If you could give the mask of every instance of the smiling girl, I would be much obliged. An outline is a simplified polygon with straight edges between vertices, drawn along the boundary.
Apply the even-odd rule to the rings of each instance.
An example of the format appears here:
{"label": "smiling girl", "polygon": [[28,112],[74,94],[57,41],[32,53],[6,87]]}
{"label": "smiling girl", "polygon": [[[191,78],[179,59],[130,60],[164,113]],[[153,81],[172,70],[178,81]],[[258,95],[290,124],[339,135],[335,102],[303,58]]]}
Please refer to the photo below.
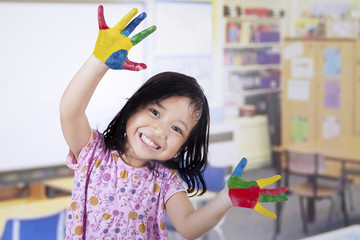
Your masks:
{"label": "smiling girl", "polygon": [[[102,6],[100,6],[98,16],[100,30],[94,52],[74,76],[64,93],[60,105],[61,124],[64,137],[70,149],[66,163],[74,172],[74,183],[71,202],[68,210],[65,239],[134,239],[138,240],[153,239],[168,239],[165,222],[165,210],[178,232],[187,239],[196,239],[214,228],[232,206],[249,207],[268,215],[273,216],[257,202],[261,193],[261,188],[272,183],[274,179],[246,183],[240,178],[242,171],[246,164],[242,161],[236,169],[231,179],[230,190],[226,186],[217,196],[206,205],[196,211],[188,198],[187,193],[197,194],[199,190],[206,191],[206,185],[202,174],[207,163],[209,135],[209,110],[208,103],[202,89],[194,78],[176,72],[166,72],[155,75],[147,81],[136,91],[110,123],[106,130],[102,133],[90,127],[85,111],[90,100],[98,84],[109,69],[140,71],[146,68],[146,64],[133,62],[128,59],[128,51],[155,30],[154,25],[130,38],[128,36],[146,16],[144,12],[130,22],[137,12],[134,8],[114,28],[109,28],[105,23]],[[273,200],[272,196],[266,196],[265,201]]]}

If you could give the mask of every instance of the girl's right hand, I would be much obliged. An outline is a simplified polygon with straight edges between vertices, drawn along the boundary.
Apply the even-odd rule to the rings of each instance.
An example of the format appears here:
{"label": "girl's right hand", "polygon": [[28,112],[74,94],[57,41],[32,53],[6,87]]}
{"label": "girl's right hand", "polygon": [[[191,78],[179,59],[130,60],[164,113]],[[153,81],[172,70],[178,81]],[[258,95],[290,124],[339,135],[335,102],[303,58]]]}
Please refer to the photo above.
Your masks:
{"label": "girl's right hand", "polygon": [[229,191],[229,196],[234,207],[238,207],[251,208],[266,216],[276,219],[277,217],[276,215],[265,208],[259,202],[279,202],[288,200],[288,196],[277,196],[286,191],[287,191],[288,187],[284,187],[269,189],[265,189],[263,188],[279,180],[281,177],[280,175],[276,175],[272,177],[264,179],[260,179],[255,181],[245,181],[241,176],[245,167],[247,163],[247,159],[243,158],[237,166],[228,181],[227,184]]}
{"label": "girl's right hand", "polygon": [[106,64],[110,69],[123,69],[135,71],[146,69],[146,65],[142,63],[137,63],[133,62],[128,59],[128,53],[130,49],[156,30],[155,26],[150,27],[130,38],[128,37],[141,22],[146,17],[146,13],[142,13],[128,24],[129,21],[137,14],[138,10],[135,8],[131,10],[128,14],[121,19],[115,27],[109,28],[106,23],[104,17],[103,7],[101,4],[98,8],[98,16],[99,32],[95,47],[93,54],[94,56]]}

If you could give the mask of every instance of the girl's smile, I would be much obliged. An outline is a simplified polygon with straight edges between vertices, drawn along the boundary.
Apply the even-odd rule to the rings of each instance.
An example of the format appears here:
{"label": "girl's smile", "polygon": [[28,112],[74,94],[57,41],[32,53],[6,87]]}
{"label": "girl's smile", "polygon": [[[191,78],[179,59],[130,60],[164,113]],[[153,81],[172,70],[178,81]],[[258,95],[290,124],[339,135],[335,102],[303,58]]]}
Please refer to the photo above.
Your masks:
{"label": "girl's smile", "polygon": [[145,134],[141,133],[139,134],[140,138],[144,144],[152,150],[160,150],[161,146],[160,146],[154,141],[149,137],[148,138]]}
{"label": "girl's smile", "polygon": [[198,120],[198,115],[194,112],[194,108],[189,98],[175,96],[177,97],[170,97],[161,101],[152,103],[141,109],[136,112],[129,119],[126,126],[127,142],[127,146],[124,161],[128,164],[135,167],[143,167],[148,161],[153,160],[165,161],[170,159],[175,156],[181,147],[186,141],[192,130]]}

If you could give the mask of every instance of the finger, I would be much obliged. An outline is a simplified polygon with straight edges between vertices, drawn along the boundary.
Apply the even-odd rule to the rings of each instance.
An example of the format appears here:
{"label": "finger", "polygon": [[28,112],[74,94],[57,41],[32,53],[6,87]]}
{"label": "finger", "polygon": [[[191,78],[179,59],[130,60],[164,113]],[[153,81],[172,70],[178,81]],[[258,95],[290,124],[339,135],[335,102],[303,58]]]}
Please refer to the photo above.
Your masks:
{"label": "finger", "polygon": [[242,174],[244,169],[247,164],[247,160],[246,158],[242,158],[240,162],[236,167],[231,176],[237,176],[241,177]]}
{"label": "finger", "polygon": [[99,5],[98,10],[98,20],[99,30],[109,29],[107,28],[109,28],[106,23],[105,21],[104,14],[103,6],[101,5]]}
{"label": "finger", "polygon": [[156,30],[156,26],[152,26],[142,31],[134,36],[130,39],[134,46],[140,42],[145,38],[155,31]]}
{"label": "finger", "polygon": [[131,19],[137,14],[138,10],[139,9],[134,8],[124,16],[117,24],[114,28],[115,29],[119,31],[122,31]]}
{"label": "finger", "polygon": [[257,203],[254,208],[254,210],[255,210],[264,215],[272,218],[275,219],[277,218],[276,214],[273,213],[266,209],[259,203]]}
{"label": "finger", "polygon": [[271,184],[279,180],[280,178],[281,180],[281,176],[280,175],[276,175],[274,176],[269,178],[261,179],[260,179],[256,181],[258,184],[260,188],[262,188]]}
{"label": "finger", "polygon": [[287,191],[289,189],[286,187],[280,187],[282,188],[266,189],[262,189],[260,190],[260,194],[274,195],[278,195],[282,193]]}
{"label": "finger", "polygon": [[147,66],[143,63],[137,63],[133,62],[128,59],[124,62],[123,67],[123,69],[134,71],[139,71],[147,68]]}
{"label": "finger", "polygon": [[264,195],[260,195],[259,198],[258,202],[276,202],[287,201],[288,199],[288,197],[286,196],[280,196]]}
{"label": "finger", "polygon": [[121,32],[124,36],[128,37],[133,31],[146,17],[147,16],[145,12],[144,12],[141,14],[129,23],[123,31]]}

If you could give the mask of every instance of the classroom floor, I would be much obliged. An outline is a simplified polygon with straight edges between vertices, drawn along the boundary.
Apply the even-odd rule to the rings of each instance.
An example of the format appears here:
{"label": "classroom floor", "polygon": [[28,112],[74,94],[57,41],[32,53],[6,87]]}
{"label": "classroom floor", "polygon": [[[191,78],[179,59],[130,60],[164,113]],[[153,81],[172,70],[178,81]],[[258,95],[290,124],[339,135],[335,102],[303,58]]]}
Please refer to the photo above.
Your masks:
{"label": "classroom floor", "polygon": [[[293,240],[307,237],[343,227],[343,221],[339,199],[335,200],[331,223],[327,224],[329,213],[330,201],[325,199],[316,203],[316,221],[309,224],[309,234],[307,235],[302,232],[302,224],[300,215],[298,198],[295,196],[289,196],[289,200],[285,203],[282,215],[281,232],[274,238],[275,220],[268,218],[253,210],[248,209],[234,208],[228,212],[221,227],[224,232],[226,240]],[[360,185],[352,186],[354,205],[354,209],[351,211],[348,203],[350,225],[360,223]],[[276,172],[271,167],[262,169],[244,172],[243,177],[247,180],[251,180],[273,176]],[[221,240],[215,231],[211,231],[205,238],[207,240]],[[275,204],[269,203],[262,205],[269,210],[275,212]],[[171,237],[171,240],[176,239]]]}

